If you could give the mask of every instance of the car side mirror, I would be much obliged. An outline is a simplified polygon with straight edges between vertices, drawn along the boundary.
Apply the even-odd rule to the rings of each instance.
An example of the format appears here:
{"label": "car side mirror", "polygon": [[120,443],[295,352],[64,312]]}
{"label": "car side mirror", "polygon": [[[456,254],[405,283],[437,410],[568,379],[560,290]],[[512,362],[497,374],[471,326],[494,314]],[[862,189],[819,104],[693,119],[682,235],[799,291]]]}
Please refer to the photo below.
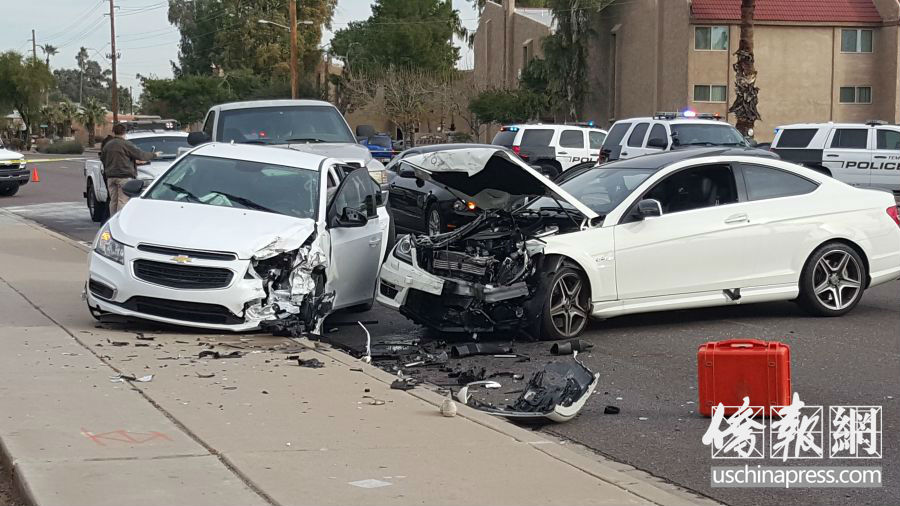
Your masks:
{"label": "car side mirror", "polygon": [[665,149],[669,146],[665,139],[657,138],[652,138],[647,141],[647,147],[650,148],[661,149]]}
{"label": "car side mirror", "polygon": [[336,228],[349,228],[362,227],[366,225],[368,221],[367,217],[356,209],[349,207],[345,207],[340,215],[336,215],[333,220],[332,226]]}
{"label": "car side mirror", "polygon": [[663,215],[661,204],[657,199],[644,199],[639,201],[637,206],[636,213],[637,217],[641,219],[652,217],[657,217]]}
{"label": "car side mirror", "polygon": [[123,193],[129,197],[136,197],[140,195],[143,190],[144,185],[146,181],[139,179],[131,179],[122,186]]}
{"label": "car side mirror", "polygon": [[210,137],[204,132],[200,131],[194,131],[189,133],[187,139],[187,143],[191,146],[197,146],[211,141]]}
{"label": "car side mirror", "polygon": [[398,172],[398,176],[402,178],[412,179],[416,178],[415,171],[411,168],[407,166],[401,165]]}

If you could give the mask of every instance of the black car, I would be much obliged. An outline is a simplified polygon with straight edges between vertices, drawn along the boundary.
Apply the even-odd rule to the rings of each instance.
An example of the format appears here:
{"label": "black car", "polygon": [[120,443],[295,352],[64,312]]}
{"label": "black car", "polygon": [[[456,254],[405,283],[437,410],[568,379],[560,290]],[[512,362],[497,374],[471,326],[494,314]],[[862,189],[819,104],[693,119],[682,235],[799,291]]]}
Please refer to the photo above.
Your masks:
{"label": "black car", "polygon": [[434,152],[450,148],[455,149],[464,148],[497,148],[497,146],[478,144],[438,144],[407,149],[394,158],[385,168],[388,182],[388,206],[397,230],[403,232],[426,233],[430,235],[446,232],[470,221],[476,216],[474,203],[462,201],[444,188],[433,183],[416,178],[412,168],[402,163],[403,159],[411,155]]}

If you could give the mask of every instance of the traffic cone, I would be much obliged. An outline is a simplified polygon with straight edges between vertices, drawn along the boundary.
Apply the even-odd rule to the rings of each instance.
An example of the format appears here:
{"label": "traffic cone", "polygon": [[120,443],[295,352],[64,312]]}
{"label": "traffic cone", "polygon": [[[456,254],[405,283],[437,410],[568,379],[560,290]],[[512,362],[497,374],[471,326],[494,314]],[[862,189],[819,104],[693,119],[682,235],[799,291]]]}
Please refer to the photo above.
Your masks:
{"label": "traffic cone", "polygon": [[31,181],[31,182],[36,183],[40,182],[40,179],[38,171],[36,166],[33,166]]}

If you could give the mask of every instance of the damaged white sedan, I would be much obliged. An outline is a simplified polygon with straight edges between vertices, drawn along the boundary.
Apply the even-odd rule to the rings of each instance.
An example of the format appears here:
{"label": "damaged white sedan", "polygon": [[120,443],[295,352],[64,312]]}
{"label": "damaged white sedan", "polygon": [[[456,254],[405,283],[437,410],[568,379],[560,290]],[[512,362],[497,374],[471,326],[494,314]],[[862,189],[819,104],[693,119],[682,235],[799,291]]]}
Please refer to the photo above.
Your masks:
{"label": "damaged white sedan", "polygon": [[366,169],[347,166],[337,160],[302,152],[258,146],[211,143],[194,149],[179,159],[141,195],[141,180],[130,181],[125,188],[136,196],[100,230],[92,245],[85,295],[90,312],[98,319],[110,314],[188,326],[231,331],[262,329],[297,335],[304,332],[318,332],[323,318],[333,310],[351,307],[367,308],[372,305],[378,269],[389,241],[390,218],[383,205],[381,191]]}
{"label": "damaged white sedan", "polygon": [[632,313],[794,299],[813,315],[840,316],[855,308],[867,288],[896,279],[900,273],[900,219],[892,194],[852,187],[804,167],[778,160],[755,157],[727,148],[702,148],[640,157],[565,173],[556,185],[517,158],[494,148],[450,149],[408,157],[400,162],[414,170],[405,173],[445,187],[464,202],[473,202],[480,212],[473,221],[445,234],[401,237],[381,269],[378,301],[421,324],[442,331],[472,333],[514,329],[534,338],[559,339],[576,337],[584,330],[590,317],[605,318]]}

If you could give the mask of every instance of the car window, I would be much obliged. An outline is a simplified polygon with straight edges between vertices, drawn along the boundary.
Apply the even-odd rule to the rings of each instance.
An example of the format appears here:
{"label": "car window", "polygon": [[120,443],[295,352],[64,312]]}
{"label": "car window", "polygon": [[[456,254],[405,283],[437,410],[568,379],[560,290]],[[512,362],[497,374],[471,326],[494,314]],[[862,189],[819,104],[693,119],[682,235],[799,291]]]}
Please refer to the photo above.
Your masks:
{"label": "car window", "polygon": [[328,142],[339,143],[358,143],[338,110],[332,106],[306,105],[300,106],[257,107],[226,110],[221,112],[219,119],[219,127],[217,135],[222,142],[265,144],[314,143]]}
{"label": "car window", "polygon": [[600,150],[604,142],[606,136],[603,132],[595,131],[589,131],[589,145],[590,149],[595,150]]}
{"label": "car window", "polygon": [[213,131],[215,120],[215,111],[210,111],[207,117],[203,126],[202,131],[212,140]]}
{"label": "car window", "polygon": [[652,128],[648,137],[647,141],[648,147],[651,140],[656,139],[661,140],[664,145],[668,146],[668,137],[667,132],[664,125],[657,123]]}
{"label": "car window", "polygon": [[855,149],[867,149],[868,129],[848,129],[836,129],[834,133],[830,147],[832,148]]}
{"label": "car window", "polygon": [[584,136],[582,130],[566,130],[561,133],[559,143],[560,147],[573,148],[584,148]]}
{"label": "car window", "polygon": [[805,194],[814,191],[819,185],[803,177],[785,171],[757,165],[742,165],[744,179],[749,200],[757,200]]}
{"label": "car window", "polygon": [[780,137],[778,140],[776,147],[781,148],[806,148],[814,137],[818,130],[814,128],[808,129],[787,129],[782,132]]}
{"label": "car window", "polygon": [[212,157],[191,154],[184,157],[161,176],[144,197],[153,200],[166,200],[186,203],[245,209],[282,214],[295,217],[317,219],[319,197],[319,171],[251,161]]}
{"label": "car window", "polygon": [[642,147],[644,138],[650,123],[641,123],[636,125],[628,139],[628,146],[633,147]]}
{"label": "car window", "polygon": [[628,122],[617,122],[612,126],[603,142],[603,149],[610,149],[619,145],[632,124]]}
{"label": "car window", "polygon": [[682,124],[675,124],[671,126],[672,132],[673,144],[679,146],[689,146],[693,145],[708,146],[746,146],[747,143],[743,136],[733,126],[724,123],[720,124],[688,123]]}
{"label": "car window", "polygon": [[900,131],[885,129],[877,129],[877,149],[882,150],[900,150]]}
{"label": "car window", "polygon": [[[606,215],[624,201],[644,180],[655,172],[657,168],[609,168],[596,166],[571,177],[560,177],[560,187],[565,190],[599,215]],[[566,203],[557,204],[558,200],[554,200],[550,197],[541,197],[529,205],[530,209],[551,208],[560,206],[569,207]]]}
{"label": "car window", "polygon": [[521,147],[546,147],[550,144],[554,131],[550,129],[528,129],[524,131],[521,142]]}
{"label": "car window", "polygon": [[343,180],[329,206],[329,217],[342,213],[343,209],[348,207],[356,210],[370,218],[377,217],[376,194],[380,189],[364,167],[353,171]]}
{"label": "car window", "polygon": [[704,165],[679,171],[668,176],[660,181],[648,192],[644,198],[655,199],[661,203],[664,214],[674,213],[734,203],[738,201],[736,184],[730,165]]}
{"label": "car window", "polygon": [[518,131],[507,130],[503,130],[498,132],[493,139],[492,144],[507,147],[511,147],[513,144]]}
{"label": "car window", "polygon": [[129,139],[136,146],[143,151],[154,152],[163,152],[162,158],[175,159],[178,154],[178,148],[183,147],[190,147],[187,142],[187,138],[183,136],[156,136],[154,137],[145,137],[134,139]]}

